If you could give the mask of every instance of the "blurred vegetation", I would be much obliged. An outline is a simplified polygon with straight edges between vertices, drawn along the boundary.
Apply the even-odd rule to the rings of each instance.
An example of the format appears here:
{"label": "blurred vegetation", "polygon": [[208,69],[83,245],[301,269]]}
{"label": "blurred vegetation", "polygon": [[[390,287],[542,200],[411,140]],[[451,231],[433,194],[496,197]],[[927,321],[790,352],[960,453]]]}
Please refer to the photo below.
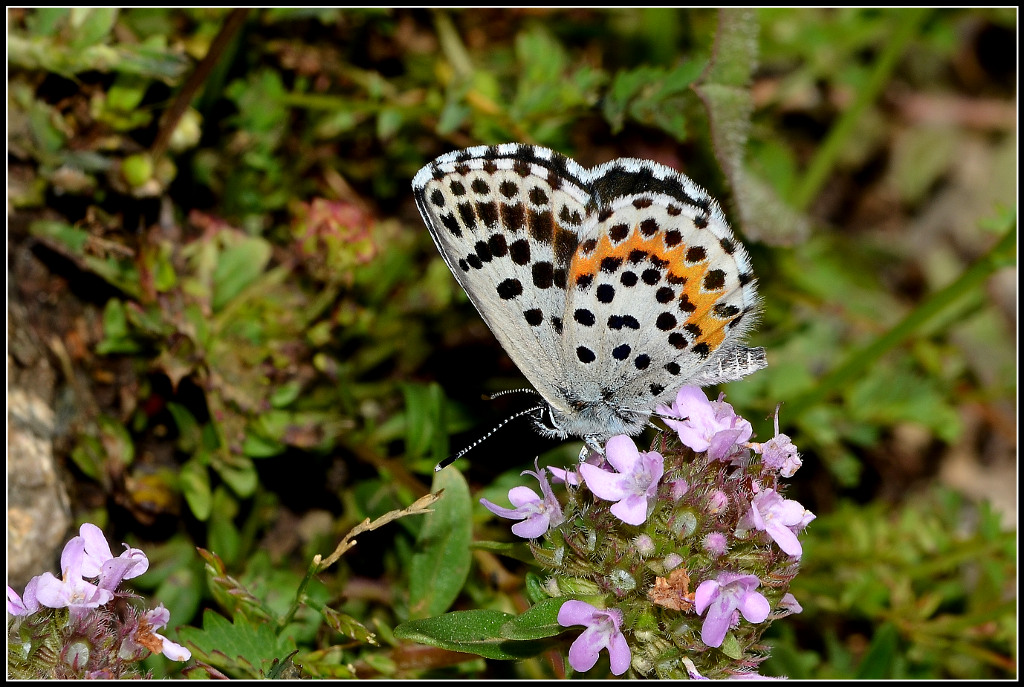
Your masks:
{"label": "blurred vegetation", "polygon": [[[1016,10],[594,10],[90,9],[8,9],[8,297],[28,305],[32,328],[60,366],[58,453],[69,471],[74,513],[143,548],[154,562],[145,592],[166,605],[195,656],[231,676],[558,677],[563,669],[549,654],[521,661],[495,661],[402,642],[391,631],[400,622],[453,608],[522,612],[528,606],[518,563],[465,542],[511,536],[475,502],[483,494],[497,501],[539,452],[543,462],[571,463],[579,446],[542,443],[525,424],[509,428],[444,475],[446,494],[431,516],[413,515],[368,532],[326,572],[313,564],[359,522],[407,507],[431,488],[432,465],[506,415],[514,404],[479,402],[479,395],[522,383],[436,253],[411,200],[410,179],[430,159],[453,148],[510,141],[547,145],[589,166],[620,156],[652,158],[683,171],[717,195],[751,250],[766,306],[754,343],[768,348],[769,369],[728,387],[728,400],[767,438],[775,405],[805,459],[789,493],[819,515],[805,536],[804,569],[792,587],[805,612],[775,624],[766,672],[798,678],[1006,678],[1016,676],[1016,503],[1003,518],[985,502],[1016,483]],[[955,458],[968,462],[970,479],[948,480],[942,468]]]}

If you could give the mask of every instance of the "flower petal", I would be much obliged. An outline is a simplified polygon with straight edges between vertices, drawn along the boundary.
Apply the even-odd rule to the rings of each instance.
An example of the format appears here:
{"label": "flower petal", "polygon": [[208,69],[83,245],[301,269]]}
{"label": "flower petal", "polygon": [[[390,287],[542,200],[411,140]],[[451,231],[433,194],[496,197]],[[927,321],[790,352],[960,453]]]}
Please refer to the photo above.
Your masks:
{"label": "flower petal", "polygon": [[542,498],[531,489],[525,486],[515,486],[508,492],[508,496],[511,503],[518,508],[528,504],[538,503]]}
{"label": "flower petal", "polygon": [[751,591],[744,595],[740,601],[738,609],[746,620],[752,623],[759,623],[764,621],[769,615],[771,608],[769,603],[765,597],[757,592]]}
{"label": "flower petal", "polygon": [[153,635],[162,641],[162,650],[163,655],[172,660],[182,662],[191,659],[191,652],[186,648],[164,637],[158,633],[152,632]]}
{"label": "flower petal", "polygon": [[699,585],[696,590],[694,596],[694,610],[698,615],[702,615],[707,607],[716,599],[720,592],[720,584],[715,580],[706,580]]}
{"label": "flower petal", "polygon": [[617,501],[625,497],[627,493],[622,477],[617,473],[610,472],[588,464],[581,464],[578,469],[589,490],[597,497],[606,500]]}
{"label": "flower petal", "polygon": [[482,498],[478,501],[486,508],[498,516],[510,519],[521,519],[525,517],[525,514],[521,513],[518,509],[511,509],[500,506],[491,502],[484,498]]}
{"label": "flower petal", "polygon": [[716,613],[713,608],[708,614],[702,626],[701,633],[701,638],[704,643],[711,647],[720,647],[731,624],[731,612],[726,614]]}
{"label": "flower petal", "polygon": [[797,537],[789,528],[782,524],[770,522],[766,527],[766,531],[785,553],[794,557],[800,557],[802,554],[802,547]]}
{"label": "flower petal", "polygon": [[585,602],[576,600],[567,600],[560,607],[557,617],[558,623],[564,627],[576,625],[589,625],[593,620],[594,613],[598,610],[593,606]]}
{"label": "flower petal", "polygon": [[640,496],[635,494],[631,494],[620,500],[610,507],[610,512],[623,522],[630,525],[639,525],[644,523],[647,518],[648,503],[646,498]]}
{"label": "flower petal", "polygon": [[621,632],[616,632],[612,634],[608,647],[611,672],[615,675],[621,675],[629,668],[631,660],[631,651],[624,637]]}
{"label": "flower petal", "polygon": [[84,556],[82,571],[83,577],[96,577],[100,575],[104,563],[114,557],[107,541],[101,529],[92,523],[84,523],[80,528],[79,535],[83,542]]}
{"label": "flower petal", "polygon": [[591,669],[596,664],[601,646],[595,647],[593,641],[592,632],[588,629],[581,634],[571,645],[568,656],[570,665],[578,672],[585,672]]}
{"label": "flower petal", "polygon": [[527,539],[534,539],[540,537],[548,530],[549,524],[549,518],[540,514],[534,514],[527,518],[521,522],[512,525],[511,529],[513,533],[520,537]]}
{"label": "flower petal", "polygon": [[640,459],[640,453],[632,439],[625,435],[617,435],[609,439],[605,446],[606,458],[609,464],[620,473],[630,474],[636,470],[636,466]]}

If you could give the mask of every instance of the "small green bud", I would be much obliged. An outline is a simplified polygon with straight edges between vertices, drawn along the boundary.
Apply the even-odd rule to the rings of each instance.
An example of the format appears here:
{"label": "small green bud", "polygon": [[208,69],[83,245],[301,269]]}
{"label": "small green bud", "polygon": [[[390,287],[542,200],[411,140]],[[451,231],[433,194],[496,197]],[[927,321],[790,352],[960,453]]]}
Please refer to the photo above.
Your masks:
{"label": "small green bud", "polygon": [[634,590],[637,584],[635,578],[627,571],[620,569],[613,569],[608,576],[609,580],[614,588],[620,592],[626,592]]}
{"label": "small green bud", "polygon": [[589,580],[581,578],[559,578],[557,582],[560,595],[572,595],[576,596],[597,595],[601,593],[601,591],[597,584]]}
{"label": "small green bud", "polygon": [[697,519],[695,514],[689,508],[678,513],[672,523],[672,529],[677,539],[686,539],[693,535],[697,527]]}
{"label": "small green bud", "polygon": [[150,180],[153,176],[154,166],[152,160],[148,154],[141,153],[126,157],[123,161],[121,169],[124,179],[131,187],[135,188],[140,187]]}

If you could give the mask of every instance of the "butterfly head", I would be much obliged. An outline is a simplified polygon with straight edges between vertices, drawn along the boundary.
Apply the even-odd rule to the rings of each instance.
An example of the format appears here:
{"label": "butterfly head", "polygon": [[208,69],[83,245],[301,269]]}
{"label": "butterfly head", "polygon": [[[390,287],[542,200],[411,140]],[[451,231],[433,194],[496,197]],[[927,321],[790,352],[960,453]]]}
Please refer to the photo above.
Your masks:
{"label": "butterfly head", "polygon": [[610,437],[621,434],[634,436],[640,433],[647,424],[651,412],[624,408],[615,402],[614,396],[598,392],[589,398],[571,398],[563,397],[542,407],[533,420],[537,431],[544,436],[557,439],[576,437],[584,439],[587,443],[595,447],[600,446]]}

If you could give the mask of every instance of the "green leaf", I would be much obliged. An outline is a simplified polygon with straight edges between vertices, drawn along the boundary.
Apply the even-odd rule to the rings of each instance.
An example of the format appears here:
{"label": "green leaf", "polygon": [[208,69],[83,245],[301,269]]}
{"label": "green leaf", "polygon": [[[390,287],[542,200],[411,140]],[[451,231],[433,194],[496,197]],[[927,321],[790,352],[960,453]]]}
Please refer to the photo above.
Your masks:
{"label": "green leaf", "polygon": [[102,445],[96,437],[83,435],[71,452],[71,459],[80,470],[88,477],[99,482],[105,473],[104,468],[105,458]]}
{"label": "green leaf", "polygon": [[295,380],[284,383],[273,390],[268,400],[273,408],[284,408],[288,406],[298,398],[303,388],[302,382],[298,380]]}
{"label": "green leaf", "polygon": [[558,611],[567,599],[563,598],[550,598],[536,604],[522,614],[505,623],[501,629],[501,635],[511,640],[536,640],[555,636],[562,633],[567,629],[559,624],[557,620]]}
{"label": "green leaf", "polygon": [[[487,540],[479,540],[473,542],[471,546],[472,550],[484,550],[527,563],[535,563],[536,559],[527,543],[523,542],[499,542]],[[478,497],[486,492],[482,492],[478,493]],[[506,495],[508,490],[506,487],[505,493]]]}
{"label": "green leaf", "polygon": [[178,434],[177,447],[185,453],[190,453],[198,449],[201,445],[201,428],[194,416],[185,406],[175,402],[168,402],[166,406],[174,420]]}
{"label": "green leaf", "polygon": [[182,466],[179,476],[180,488],[191,511],[199,521],[205,521],[209,518],[212,508],[212,494],[208,469],[199,458],[193,458]]}
{"label": "green leaf", "polygon": [[222,452],[212,464],[217,473],[232,490],[241,498],[246,498],[254,494],[258,483],[258,475],[249,456],[232,454],[228,456]]}
{"label": "green leaf", "polygon": [[406,406],[406,455],[410,458],[417,458],[428,454],[436,461],[444,457],[447,451],[447,436],[444,418],[445,399],[443,390],[436,382],[428,385],[402,384],[402,390]]}
{"label": "green leaf", "polygon": [[87,231],[59,221],[51,220],[37,220],[30,225],[29,230],[33,236],[57,243],[71,256],[82,256],[90,237]]}
{"label": "green leaf", "polygon": [[431,491],[445,490],[443,496],[433,507],[433,512],[426,516],[417,541],[418,551],[412,556],[409,583],[410,603],[410,615],[415,618],[435,616],[445,611],[457,598],[468,575],[471,561],[472,509],[468,486],[460,472],[454,469],[445,469],[435,474]]}
{"label": "green leaf", "polygon": [[744,656],[744,650],[734,632],[728,632],[719,649],[724,654],[729,657],[738,661]]}
{"label": "green leaf", "polygon": [[185,56],[176,54],[165,48],[142,45],[129,45],[113,46],[97,44],[80,49],[72,49],[52,38],[28,38],[14,34],[8,34],[9,63],[26,69],[50,71],[68,76],[87,71],[132,73],[173,82],[182,76],[190,62]]}
{"label": "green leaf", "polygon": [[54,35],[65,21],[71,11],[69,8],[37,8],[25,18],[26,24],[31,34],[38,37]]}
{"label": "green leaf", "polygon": [[641,123],[658,127],[682,141],[687,139],[687,114],[684,105],[685,95],[696,78],[700,75],[702,66],[699,61],[683,61],[671,69],[644,66],[631,70],[621,71],[616,74],[604,99],[603,114],[614,132],[620,131],[628,117]]}
{"label": "green leaf", "polygon": [[322,606],[319,610],[328,626],[337,632],[360,642],[375,645],[379,645],[374,633],[370,632],[367,628],[349,615],[339,612],[327,606]]}
{"label": "green leaf", "polygon": [[896,657],[899,646],[899,632],[892,623],[887,622],[877,629],[869,648],[858,668],[854,679],[885,679],[893,677],[892,670],[893,662]]}
{"label": "green leaf", "polygon": [[242,450],[245,455],[254,458],[265,458],[274,456],[283,452],[287,446],[283,443],[255,433],[250,432],[245,435],[242,446]]}
{"label": "green leaf", "polygon": [[71,9],[70,23],[74,30],[72,34],[73,38],[70,44],[71,48],[77,50],[103,42],[110,33],[117,19],[118,10],[114,8],[79,8]]}
{"label": "green leaf", "polygon": [[229,565],[237,563],[242,552],[242,534],[238,529],[235,522],[239,509],[238,500],[232,495],[230,490],[221,485],[216,487],[213,492],[211,517],[208,522],[208,541],[211,548]]}
{"label": "green leaf", "polygon": [[385,107],[378,113],[377,120],[377,137],[384,142],[394,137],[401,127],[403,120],[403,115],[402,110],[392,107]]}
{"label": "green leaf", "polygon": [[110,299],[105,306],[103,314],[103,326],[104,338],[96,345],[96,352],[102,355],[137,353],[143,349],[139,340],[133,336],[129,325],[124,303],[118,299]]}
{"label": "green leaf", "polygon": [[271,247],[267,241],[256,237],[245,237],[233,245],[227,247],[221,252],[213,274],[213,306],[216,311],[221,309],[247,287],[255,282],[263,272],[271,256]]}
{"label": "green leaf", "polygon": [[114,418],[107,415],[100,415],[97,421],[100,432],[100,437],[107,460],[117,460],[123,468],[129,466],[134,462],[135,454],[135,447],[131,436],[124,424]]}
{"label": "green leaf", "polygon": [[487,658],[503,660],[516,660],[535,656],[548,646],[547,642],[510,640],[501,636],[501,629],[515,617],[497,610],[474,610],[449,613],[440,616],[406,622],[395,628],[395,637],[445,649],[478,655]]}
{"label": "green leaf", "polygon": [[241,614],[236,615],[232,623],[212,610],[207,610],[203,617],[203,628],[184,627],[179,632],[179,637],[192,649],[194,657],[223,669],[235,675],[254,678],[264,677],[276,660],[283,660],[295,649],[290,639],[276,636],[272,625],[264,622],[252,624]]}

